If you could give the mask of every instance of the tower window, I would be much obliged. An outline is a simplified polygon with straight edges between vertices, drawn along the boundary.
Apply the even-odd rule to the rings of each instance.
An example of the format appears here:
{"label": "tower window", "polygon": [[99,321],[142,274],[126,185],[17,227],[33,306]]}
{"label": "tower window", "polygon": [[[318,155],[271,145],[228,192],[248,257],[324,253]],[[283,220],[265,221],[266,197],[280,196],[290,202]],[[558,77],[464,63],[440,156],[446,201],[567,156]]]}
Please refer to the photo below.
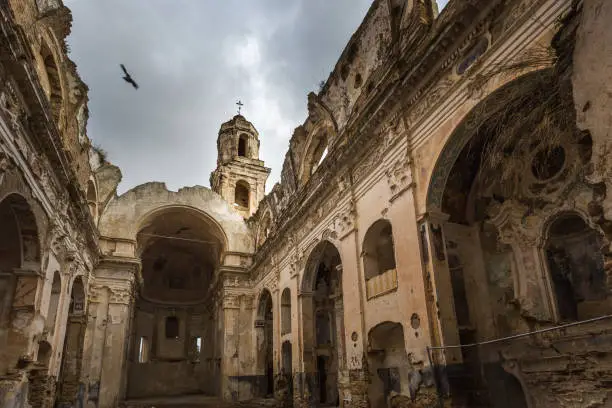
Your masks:
{"label": "tower window", "polygon": [[247,149],[247,137],[245,134],[241,134],[239,138],[238,149],[238,156],[242,157],[246,157]]}
{"label": "tower window", "polygon": [[235,189],[235,205],[244,209],[249,209],[249,186],[246,182],[241,180],[237,182]]}

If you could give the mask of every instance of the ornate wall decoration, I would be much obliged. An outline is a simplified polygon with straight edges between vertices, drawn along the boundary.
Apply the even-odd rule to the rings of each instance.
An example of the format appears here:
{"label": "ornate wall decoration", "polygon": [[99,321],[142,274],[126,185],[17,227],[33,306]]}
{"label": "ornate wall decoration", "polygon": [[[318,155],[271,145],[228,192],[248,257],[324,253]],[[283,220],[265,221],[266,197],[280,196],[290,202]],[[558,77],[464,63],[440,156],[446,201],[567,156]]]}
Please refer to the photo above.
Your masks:
{"label": "ornate wall decoration", "polygon": [[406,156],[401,158],[400,158],[390,165],[385,172],[390,191],[390,197],[389,201],[393,201],[409,188],[413,185],[413,181],[411,163],[410,159]]}
{"label": "ornate wall decoration", "polygon": [[133,290],[130,284],[130,287],[119,288],[117,287],[110,288],[110,294],[109,303],[118,304],[130,305],[134,299]]}
{"label": "ornate wall decoration", "polygon": [[341,211],[334,221],[335,229],[338,235],[339,239],[343,239],[345,237],[354,230],[356,222],[356,207],[355,203],[352,198],[345,209]]}

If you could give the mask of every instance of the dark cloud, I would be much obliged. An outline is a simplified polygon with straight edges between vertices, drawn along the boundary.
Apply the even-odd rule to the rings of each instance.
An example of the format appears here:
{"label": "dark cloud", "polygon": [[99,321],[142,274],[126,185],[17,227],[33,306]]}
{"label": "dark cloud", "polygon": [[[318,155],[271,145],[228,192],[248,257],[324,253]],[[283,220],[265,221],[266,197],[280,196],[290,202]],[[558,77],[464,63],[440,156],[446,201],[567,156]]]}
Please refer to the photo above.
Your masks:
{"label": "dark cloud", "polygon": [[[108,151],[110,160],[121,167],[124,178],[119,190],[123,191],[147,181],[165,181],[170,189],[176,189],[184,185],[208,185],[209,175],[216,165],[216,139],[219,125],[235,114],[235,103],[239,98],[245,103],[244,114],[259,129],[261,140],[261,157],[273,171],[267,185],[268,191],[278,179],[284,155],[293,129],[304,121],[306,114],[306,95],[328,76],[348,40],[366,14],[372,0],[269,0],[249,1],[227,0],[64,0],[74,15],[73,31],[69,39],[72,58],[76,61],[81,75],[90,88],[90,116],[88,132],[91,139]],[[120,62],[124,64],[141,87],[137,92],[121,79]]]}

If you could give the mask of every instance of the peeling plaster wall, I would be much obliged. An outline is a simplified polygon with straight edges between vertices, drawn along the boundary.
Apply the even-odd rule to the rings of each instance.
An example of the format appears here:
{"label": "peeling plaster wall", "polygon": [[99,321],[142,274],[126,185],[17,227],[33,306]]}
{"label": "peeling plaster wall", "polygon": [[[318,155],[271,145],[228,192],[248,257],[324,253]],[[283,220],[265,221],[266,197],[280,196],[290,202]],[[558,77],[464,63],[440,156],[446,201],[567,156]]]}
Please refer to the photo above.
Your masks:
{"label": "peeling plaster wall", "polygon": [[[612,18],[612,3],[605,0],[582,0],[582,13],[576,35],[576,41],[573,58],[573,92],[578,124],[580,128],[588,130],[593,138],[595,159],[594,172],[591,176],[594,182],[602,181],[606,184],[608,196],[612,191],[612,161],[610,157],[612,149],[612,32],[609,28],[609,24]],[[608,199],[604,207],[605,219],[612,220],[612,202]]]}
{"label": "peeling plaster wall", "polygon": [[375,71],[385,62],[391,41],[391,21],[387,1],[375,1],[361,25],[342,54],[322,93],[321,98],[324,104],[331,110],[339,130],[343,129],[349,120],[360,97],[366,98],[375,84],[375,77],[370,85],[371,74]]}

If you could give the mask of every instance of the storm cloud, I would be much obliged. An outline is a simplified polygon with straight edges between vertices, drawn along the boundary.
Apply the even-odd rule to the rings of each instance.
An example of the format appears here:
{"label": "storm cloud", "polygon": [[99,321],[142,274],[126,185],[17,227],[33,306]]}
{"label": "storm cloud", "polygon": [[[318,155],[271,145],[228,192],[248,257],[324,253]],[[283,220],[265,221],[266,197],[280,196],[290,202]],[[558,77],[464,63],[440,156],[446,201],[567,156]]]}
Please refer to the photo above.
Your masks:
{"label": "storm cloud", "polygon": [[[268,191],[278,181],[283,160],[292,131],[306,119],[306,95],[326,79],[347,42],[366,14],[372,0],[222,0],[64,0],[74,16],[73,30],[69,38],[70,56],[77,64],[79,73],[90,88],[88,136],[108,153],[108,159],[122,169],[123,180],[119,188],[121,192],[147,181],[164,181],[171,190],[193,185],[209,185],[209,175],[216,165],[216,141],[219,125],[236,114],[236,100],[244,101],[243,115],[254,124],[260,133],[261,149],[260,158],[273,170],[266,187]],[[137,91],[121,79],[121,62],[141,87]]]}

